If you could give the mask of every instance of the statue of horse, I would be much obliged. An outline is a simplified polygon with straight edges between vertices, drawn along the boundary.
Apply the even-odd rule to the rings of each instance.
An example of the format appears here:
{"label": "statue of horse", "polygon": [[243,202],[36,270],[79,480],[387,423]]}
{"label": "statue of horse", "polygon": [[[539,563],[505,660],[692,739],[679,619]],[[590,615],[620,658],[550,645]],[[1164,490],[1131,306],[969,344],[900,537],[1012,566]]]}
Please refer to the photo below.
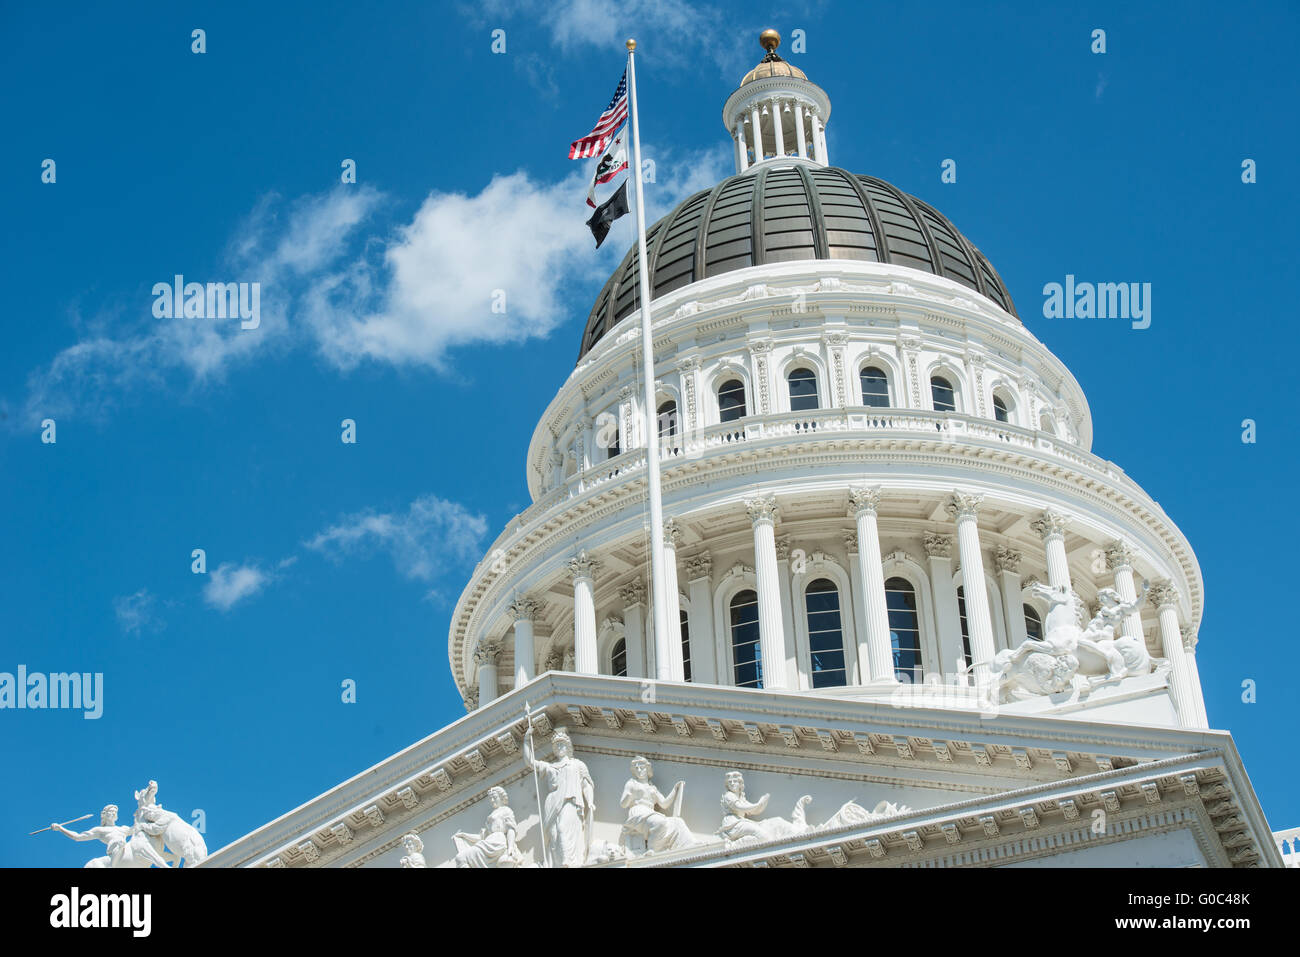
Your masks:
{"label": "statue of horse", "polygon": [[151,780],[145,789],[133,793],[139,805],[135,814],[135,825],[161,857],[175,865],[196,866],[206,859],[208,852],[200,832],[174,812],[166,810],[156,802],[157,782]]}

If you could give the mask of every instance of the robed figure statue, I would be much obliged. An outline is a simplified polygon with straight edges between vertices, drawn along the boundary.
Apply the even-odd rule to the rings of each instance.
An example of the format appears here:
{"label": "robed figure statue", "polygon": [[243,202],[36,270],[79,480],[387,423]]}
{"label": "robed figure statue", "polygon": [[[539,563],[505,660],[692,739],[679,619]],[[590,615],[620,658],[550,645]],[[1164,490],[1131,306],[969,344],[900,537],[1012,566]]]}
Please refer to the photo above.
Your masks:
{"label": "robed figure statue", "polygon": [[538,760],[535,755],[531,725],[525,734],[523,744],[524,757],[537,774],[542,795],[542,818],[546,834],[548,855],[551,867],[576,867],[585,864],[591,840],[595,809],[593,781],[584,762],[574,757],[572,741],[564,728],[556,729],[552,739],[557,759],[551,762]]}

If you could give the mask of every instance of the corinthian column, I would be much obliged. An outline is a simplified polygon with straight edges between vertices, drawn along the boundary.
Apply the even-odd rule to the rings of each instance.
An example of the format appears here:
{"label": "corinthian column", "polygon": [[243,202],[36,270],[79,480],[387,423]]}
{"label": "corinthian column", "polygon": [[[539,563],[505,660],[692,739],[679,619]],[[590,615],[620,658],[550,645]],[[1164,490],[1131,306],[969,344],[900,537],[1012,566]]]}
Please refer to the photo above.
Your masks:
{"label": "corinthian column", "polygon": [[787,687],[784,629],[781,612],[780,583],[775,540],[775,524],[778,514],[777,502],[773,496],[762,496],[746,502],[747,511],[753,526],[760,637],[760,652],[762,675],[762,686],[768,690]]}
{"label": "corinthian column", "polygon": [[929,569],[935,607],[935,617],[940,659],[938,670],[941,675],[957,674],[963,666],[963,653],[960,630],[959,609],[951,562],[952,538],[937,534],[927,534],[923,541],[929,564]]}
{"label": "corinthian column", "polygon": [[478,708],[486,707],[497,695],[497,682],[498,662],[501,649],[497,641],[479,642],[474,652],[474,658],[477,664],[478,690]]}
{"label": "corinthian column", "polygon": [[1021,577],[1019,571],[1019,564],[1022,558],[1021,553],[1004,546],[997,546],[994,555],[994,567],[999,574],[1004,611],[1007,624],[1007,642],[1009,648],[1017,648],[1026,640],[1027,636],[1023,607]]}
{"label": "corinthian column", "polygon": [[1199,671],[1196,659],[1195,650],[1198,640],[1196,630],[1189,626],[1184,626],[1181,630],[1181,634],[1185,658],[1188,666],[1188,672],[1194,699],[1197,718],[1197,727],[1208,728],[1208,717],[1204,701],[1204,696],[1199,677]]}
{"label": "corinthian column", "polygon": [[684,667],[680,621],[680,604],[676,550],[681,531],[674,519],[668,518],[663,522],[665,611],[668,647],[664,649],[657,677],[661,680],[684,681]]}
{"label": "corinthian column", "polygon": [[804,126],[804,118],[802,104],[796,101],[794,109],[796,136],[797,155],[802,158],[807,158],[808,154]]}
{"label": "corinthian column", "polygon": [[869,675],[869,681],[897,682],[890,636],[877,517],[880,494],[879,488],[854,488],[849,491],[850,513],[856,522],[859,557],[859,586],[863,592],[866,618],[864,632],[865,641],[859,644],[860,670]]}
{"label": "corinthian column", "polygon": [[786,152],[784,148],[783,137],[783,122],[781,116],[781,102],[774,98],[771,101],[775,141],[775,155],[779,157],[784,156]]}
{"label": "corinthian column", "polygon": [[1045,546],[1049,584],[1053,587],[1064,585],[1072,588],[1064,540],[1064,533],[1069,521],[1062,515],[1050,509],[1044,511],[1038,519],[1030,523],[1031,527],[1040,534]]}
{"label": "corinthian column", "polygon": [[744,133],[745,121],[742,119],[737,121],[736,134],[739,151],[738,171],[742,173],[746,171],[749,165],[748,156],[748,147]]}
{"label": "corinthian column", "polygon": [[[1137,598],[1134,576],[1134,563],[1136,556],[1132,548],[1123,540],[1116,540],[1105,548],[1105,557],[1108,568],[1114,572],[1114,586],[1122,601],[1126,603],[1133,602]],[[1125,617],[1122,628],[1122,634],[1140,640],[1144,640],[1140,613],[1135,611]]]}
{"label": "corinthian column", "polygon": [[1187,727],[1198,727],[1198,716],[1195,703],[1196,695],[1191,683],[1191,676],[1185,653],[1183,639],[1179,625],[1178,605],[1179,595],[1176,587],[1169,580],[1162,580],[1152,585],[1147,598],[1157,608],[1163,651],[1171,666],[1170,687],[1180,722]]}
{"label": "corinthian column", "polygon": [[594,675],[598,673],[597,642],[597,630],[594,601],[594,588],[593,575],[600,564],[583,550],[567,563],[573,577],[574,600],[575,672],[582,674]]}
{"label": "corinthian column", "polygon": [[514,638],[515,688],[520,687],[535,678],[535,656],[534,623],[540,609],[539,603],[527,597],[515,599],[508,609],[514,621]]}
{"label": "corinthian column", "polygon": [[959,554],[962,572],[966,614],[976,687],[984,687],[989,679],[989,666],[995,653],[991,620],[976,515],[984,496],[953,491],[946,507],[957,523]]}

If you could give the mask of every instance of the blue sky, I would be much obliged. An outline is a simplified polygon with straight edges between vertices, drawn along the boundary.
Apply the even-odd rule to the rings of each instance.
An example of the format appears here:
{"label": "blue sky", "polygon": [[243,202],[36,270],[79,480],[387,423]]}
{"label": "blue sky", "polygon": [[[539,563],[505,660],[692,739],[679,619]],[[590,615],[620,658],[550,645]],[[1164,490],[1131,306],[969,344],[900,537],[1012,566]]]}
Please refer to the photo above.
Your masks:
{"label": "blue sky", "polygon": [[[1212,727],[1231,728],[1273,827],[1300,825],[1300,789],[1289,753],[1295,720],[1293,623],[1271,612],[1291,582],[1297,511],[1281,499],[1296,466],[1293,417],[1279,402],[1293,376],[1297,143],[1294,4],[1063,5],[632,3],[317,3],[157,3],[59,13],[11,3],[0,12],[6,150],[0,151],[0,213],[7,330],[0,357],[0,670],[104,672],[105,714],[93,722],[72,711],[0,711],[0,761],[11,786],[1,797],[0,865],[80,865],[94,848],[28,830],[119,803],[155,777],[165,807],[206,811],[208,847],[217,848],[464,714],[446,668],[447,619],[469,571],[504,523],[527,504],[523,458],[536,419],[572,367],[591,300],[633,237],[627,217],[597,254],[585,227],[583,165],[566,160],[567,143],[588,130],[622,70],[622,37],[637,35],[644,146],[658,169],[647,200],[659,212],[731,171],[731,147],[719,120],[722,102],[761,54],[755,36],[765,26],[806,31],[807,53],[789,54],[834,100],[827,135],[835,164],[885,178],[942,209],[996,264],[1029,327],[1071,368],[1092,402],[1096,453],[1118,463],[1164,506],[1197,550],[1208,592],[1198,656]],[[154,319],[151,287],[179,272],[194,281],[261,282],[261,326]],[[1042,318],[1042,286],[1065,278],[1152,283],[1152,325]],[[193,548],[206,549],[208,574],[191,574]],[[356,160],[357,184],[340,184],[340,163]],[[41,419],[56,419],[57,443],[41,443]],[[357,444],[340,442],[342,419],[357,421]],[[507,290],[507,314],[490,312],[492,290]],[[1258,442],[1242,444],[1242,419],[1257,420]],[[1107,53],[1089,52],[1093,29],[1106,30]],[[1241,183],[1243,159],[1257,161],[1258,183]],[[191,53],[192,29],[205,29],[207,53]],[[957,183],[939,182],[946,158],[957,160]],[[339,701],[346,678],[357,682],[357,704]],[[490,52],[496,28],[506,30],[506,53]],[[1241,701],[1245,679],[1257,682],[1257,702]],[[41,183],[44,159],[55,160],[55,183]]]}

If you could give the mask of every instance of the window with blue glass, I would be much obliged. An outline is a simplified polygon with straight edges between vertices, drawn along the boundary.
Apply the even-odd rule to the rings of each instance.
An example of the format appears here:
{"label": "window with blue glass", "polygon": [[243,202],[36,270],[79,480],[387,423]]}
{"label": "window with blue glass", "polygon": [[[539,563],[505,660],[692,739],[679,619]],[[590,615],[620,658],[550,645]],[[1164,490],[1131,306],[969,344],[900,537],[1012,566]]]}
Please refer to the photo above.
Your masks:
{"label": "window with blue glass", "polygon": [[811,679],[814,688],[839,686],[847,685],[839,591],[832,581],[823,578],[810,583],[805,590],[811,664]]}
{"label": "window with blue glass", "polygon": [[790,399],[790,406],[792,411],[802,411],[815,410],[819,408],[819,404],[816,374],[808,368],[798,368],[789,372],[787,376]]}
{"label": "window with blue glass", "polygon": [[874,366],[867,366],[862,369],[860,376],[863,406],[872,407],[888,407],[890,402],[887,376],[883,370]]}
{"label": "window with blue glass", "polygon": [[915,591],[906,579],[895,577],[885,581],[886,601],[894,663],[895,676],[901,681],[917,684],[923,681],[923,672],[918,608]]}
{"label": "window with blue glass", "polygon": [[734,684],[740,687],[762,688],[762,669],[759,644],[759,627],[757,594],[752,590],[743,590],[733,597],[730,604],[730,615]]}

